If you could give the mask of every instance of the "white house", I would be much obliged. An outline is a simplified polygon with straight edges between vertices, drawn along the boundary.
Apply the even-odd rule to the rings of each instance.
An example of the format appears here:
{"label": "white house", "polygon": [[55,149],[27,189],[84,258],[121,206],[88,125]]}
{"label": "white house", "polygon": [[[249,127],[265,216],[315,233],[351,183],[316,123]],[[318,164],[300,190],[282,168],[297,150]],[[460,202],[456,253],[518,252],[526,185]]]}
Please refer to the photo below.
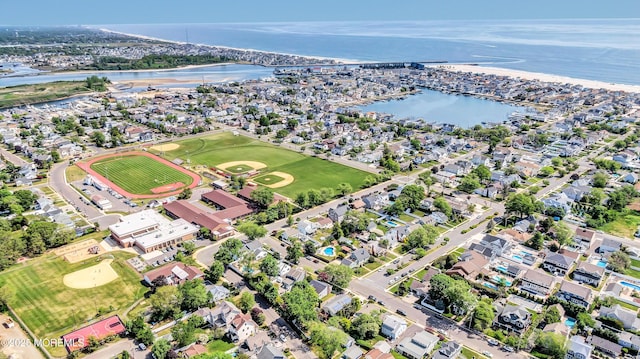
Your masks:
{"label": "white house", "polygon": [[381,329],[381,333],[385,336],[392,340],[397,339],[407,328],[407,324],[405,320],[397,316],[393,315],[388,315],[383,321]]}

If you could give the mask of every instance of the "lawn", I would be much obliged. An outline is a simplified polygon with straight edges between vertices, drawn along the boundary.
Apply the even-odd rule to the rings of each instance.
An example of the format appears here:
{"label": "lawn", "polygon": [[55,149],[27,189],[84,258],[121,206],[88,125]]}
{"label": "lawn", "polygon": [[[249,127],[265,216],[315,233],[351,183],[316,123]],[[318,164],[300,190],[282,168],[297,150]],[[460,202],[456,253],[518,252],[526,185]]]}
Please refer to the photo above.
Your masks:
{"label": "lawn", "polygon": [[631,260],[631,266],[635,267],[640,268],[640,260],[632,259]]}
{"label": "lawn", "polygon": [[87,173],[76,165],[72,165],[74,166],[70,166],[65,170],[65,174],[67,182],[73,182],[78,181],[84,179],[87,175]]}
{"label": "lawn", "polygon": [[308,156],[243,136],[233,136],[230,132],[174,142],[180,146],[177,150],[165,152],[164,157],[169,160],[188,157],[193,165],[204,165],[208,167],[214,167],[225,162],[238,161],[255,161],[265,163],[268,168],[262,169],[263,173],[277,171],[291,174],[294,178],[294,182],[282,188],[277,188],[277,192],[286,196],[293,197],[299,192],[326,187],[335,189],[341,183],[349,183],[354,190],[361,188],[368,173],[326,160]]}
{"label": "lawn", "polygon": [[629,276],[633,277],[637,279],[640,279],[640,271],[633,269],[627,269],[624,274],[625,274]]}
{"label": "lawn", "polygon": [[[96,260],[92,259],[73,264],[67,262],[51,253],[16,266],[0,273],[0,286],[6,286],[15,293],[8,302],[18,315],[35,334],[39,338],[56,338],[68,332],[83,326],[90,320],[96,319],[98,310],[104,310],[104,316],[118,313],[122,315],[124,310],[144,295],[147,290],[141,283],[141,279],[137,273],[125,263],[126,259],[131,258],[132,254],[117,251],[112,266],[119,276],[117,279],[105,285],[89,289],[70,289],[61,282],[64,275],[96,264]],[[67,354],[63,346],[48,349],[55,356],[63,356]]]}
{"label": "lawn", "polygon": [[126,191],[135,194],[152,194],[151,189],[162,185],[180,182],[187,186],[192,183],[192,178],[186,174],[148,157],[135,156],[112,157],[92,164],[91,168]]}
{"label": "lawn", "polygon": [[469,359],[475,358],[478,359],[485,358],[487,357],[483,355],[471,350],[466,347],[463,347],[459,357]]}
{"label": "lawn", "polygon": [[614,221],[606,224],[600,227],[599,229],[605,232],[610,234],[632,239],[640,224],[640,216],[633,214],[626,214],[628,215],[621,216]]}
{"label": "lawn", "polygon": [[212,353],[219,352],[225,352],[235,347],[235,345],[231,343],[226,342],[222,340],[215,340],[208,343],[207,342],[207,347],[208,351]]}

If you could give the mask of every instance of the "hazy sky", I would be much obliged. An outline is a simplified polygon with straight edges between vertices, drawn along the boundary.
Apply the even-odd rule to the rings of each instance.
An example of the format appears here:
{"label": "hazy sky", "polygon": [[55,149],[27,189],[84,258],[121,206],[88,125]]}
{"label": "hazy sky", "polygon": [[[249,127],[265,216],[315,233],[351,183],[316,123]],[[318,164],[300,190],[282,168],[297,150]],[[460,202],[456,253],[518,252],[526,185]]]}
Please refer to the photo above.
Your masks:
{"label": "hazy sky", "polygon": [[437,20],[460,19],[532,19],[607,18],[640,18],[640,0],[612,0],[606,1],[584,0],[389,0],[175,0],[109,0],[105,1],[89,0],[0,0],[0,25],[122,24],[151,23],[193,23],[248,22],[309,21],[375,20]]}

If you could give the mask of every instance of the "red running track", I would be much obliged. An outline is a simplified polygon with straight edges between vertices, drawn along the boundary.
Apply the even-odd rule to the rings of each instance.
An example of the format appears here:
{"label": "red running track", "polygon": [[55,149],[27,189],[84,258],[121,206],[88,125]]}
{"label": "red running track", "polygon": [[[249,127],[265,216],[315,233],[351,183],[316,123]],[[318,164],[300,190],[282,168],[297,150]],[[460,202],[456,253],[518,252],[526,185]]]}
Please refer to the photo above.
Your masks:
{"label": "red running track", "polygon": [[194,189],[199,183],[201,179],[200,176],[177,165],[167,160],[147,152],[135,151],[130,152],[114,153],[92,158],[86,161],[75,163],[83,170],[123,196],[134,199],[149,199],[166,197],[179,194],[183,189],[164,193],[154,194],[133,194],[123,189],[107,179],[92,169],[91,166],[93,163],[101,161],[108,158],[124,156],[145,156],[179,171],[191,177],[193,181],[187,188]]}

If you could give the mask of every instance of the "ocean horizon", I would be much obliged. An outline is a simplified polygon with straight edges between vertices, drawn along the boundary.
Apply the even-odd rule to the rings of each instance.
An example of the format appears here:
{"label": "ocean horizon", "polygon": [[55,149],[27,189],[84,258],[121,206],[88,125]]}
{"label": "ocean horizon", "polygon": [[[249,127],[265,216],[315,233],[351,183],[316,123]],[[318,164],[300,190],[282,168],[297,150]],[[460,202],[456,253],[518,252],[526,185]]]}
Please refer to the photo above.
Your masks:
{"label": "ocean horizon", "polygon": [[465,63],[535,72],[621,84],[640,85],[640,43],[637,36],[640,31],[640,19],[619,19],[553,20],[411,21],[306,22],[251,23],[102,25],[92,27],[172,41],[300,55],[366,62],[377,61],[445,61],[451,63]]}

